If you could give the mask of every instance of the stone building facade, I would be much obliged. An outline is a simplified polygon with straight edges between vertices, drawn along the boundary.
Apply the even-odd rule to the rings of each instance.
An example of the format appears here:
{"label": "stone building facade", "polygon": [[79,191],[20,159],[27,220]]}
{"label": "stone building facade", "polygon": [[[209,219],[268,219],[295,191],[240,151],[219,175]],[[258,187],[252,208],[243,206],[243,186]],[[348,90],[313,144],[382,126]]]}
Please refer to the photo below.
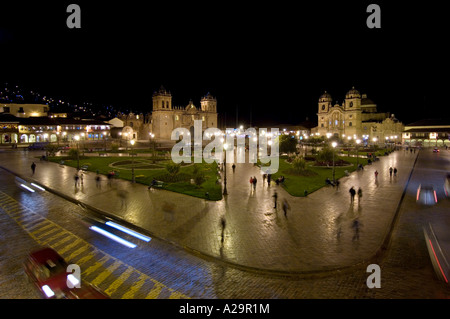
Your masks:
{"label": "stone building facade", "polygon": [[172,94],[161,86],[160,89],[154,92],[152,98],[152,104],[153,108],[151,113],[143,114],[135,114],[131,113],[127,114],[118,114],[117,118],[123,122],[123,128],[121,134],[123,139],[130,139],[147,140],[150,138],[150,134],[154,134],[154,138],[160,140],[170,140],[172,131],[176,128],[186,128],[193,132],[194,120],[202,120],[202,130],[212,127],[217,127],[218,122],[217,105],[217,100],[209,93],[202,97],[200,103],[200,109],[191,101],[185,106],[172,106]]}
{"label": "stone building facade", "polygon": [[365,94],[361,94],[354,87],[346,93],[344,101],[340,106],[338,103],[334,104],[331,95],[325,91],[320,97],[318,101],[318,126],[311,130],[313,134],[324,136],[336,136],[348,141],[358,139],[367,143],[382,143],[388,141],[391,143],[397,142],[401,142],[401,137],[404,127],[402,123],[396,119],[393,114],[377,112],[377,105]]}

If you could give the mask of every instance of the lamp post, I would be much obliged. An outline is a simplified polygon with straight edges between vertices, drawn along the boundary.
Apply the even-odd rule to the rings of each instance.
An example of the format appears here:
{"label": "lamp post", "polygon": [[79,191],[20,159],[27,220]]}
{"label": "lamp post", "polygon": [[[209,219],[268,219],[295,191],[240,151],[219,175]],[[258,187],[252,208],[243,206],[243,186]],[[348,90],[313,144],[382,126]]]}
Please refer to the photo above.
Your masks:
{"label": "lamp post", "polygon": [[361,141],[362,140],[358,139],[356,141],[356,150],[357,164],[356,162],[357,166],[357,168],[358,170],[359,160],[358,147],[361,142]]}
{"label": "lamp post", "polygon": [[228,195],[227,190],[227,182],[226,165],[226,153],[228,146],[228,144],[226,143],[222,145],[225,151],[224,154],[224,184],[223,195]]}
{"label": "lamp post", "polygon": [[132,162],[132,182],[135,183],[134,165],[134,158],[133,147],[135,143],[135,140],[131,140],[130,142],[131,146],[131,150]]}
{"label": "lamp post", "polygon": [[332,170],[333,183],[335,183],[335,147],[337,146],[337,142],[332,142],[331,144],[333,148],[333,172]]}
{"label": "lamp post", "polygon": [[79,143],[80,137],[79,135],[75,135],[74,138],[76,140],[77,146],[77,171],[81,170],[80,169],[79,160]]}
{"label": "lamp post", "polygon": [[150,139],[151,139],[152,147],[152,160],[154,164],[155,162],[155,143],[154,139],[155,135],[153,133],[149,133]]}

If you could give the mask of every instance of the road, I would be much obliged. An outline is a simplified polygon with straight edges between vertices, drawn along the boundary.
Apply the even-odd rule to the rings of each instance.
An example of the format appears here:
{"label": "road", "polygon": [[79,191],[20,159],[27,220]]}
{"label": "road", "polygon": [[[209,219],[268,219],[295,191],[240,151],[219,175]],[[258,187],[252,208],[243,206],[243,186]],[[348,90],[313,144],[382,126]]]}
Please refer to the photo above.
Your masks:
{"label": "road", "polygon": [[[67,259],[80,265],[83,279],[95,284],[114,298],[153,298],[236,299],[259,298],[267,299],[278,298],[294,299],[375,298],[447,298],[450,294],[450,290],[435,277],[423,239],[422,226],[432,219],[448,220],[450,201],[444,198],[442,187],[445,172],[450,170],[450,153],[445,151],[435,154],[425,149],[420,155],[400,207],[391,242],[387,251],[380,260],[381,274],[381,288],[369,289],[366,284],[367,276],[366,265],[352,267],[346,270],[326,272],[321,274],[282,276],[240,270],[214,259],[200,258],[157,238],[147,243],[117,231],[112,232],[138,245],[133,250],[91,231],[88,227],[98,223],[94,214],[81,207],[45,191],[30,193],[17,185],[15,176],[0,169],[0,279],[0,298],[40,298],[23,273],[22,263],[30,250],[45,244],[53,246]],[[432,207],[419,206],[415,200],[415,191],[420,183],[424,182],[437,184],[439,203]]]}

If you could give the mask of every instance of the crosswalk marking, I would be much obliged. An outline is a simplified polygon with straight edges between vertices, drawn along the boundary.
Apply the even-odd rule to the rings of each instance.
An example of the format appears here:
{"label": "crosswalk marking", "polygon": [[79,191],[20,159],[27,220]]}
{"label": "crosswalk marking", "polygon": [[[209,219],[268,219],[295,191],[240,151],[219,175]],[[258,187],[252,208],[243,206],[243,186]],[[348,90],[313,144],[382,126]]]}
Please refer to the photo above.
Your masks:
{"label": "crosswalk marking", "polygon": [[[24,206],[6,194],[0,191],[0,208],[6,213],[25,231],[37,242],[42,245],[47,245],[55,249],[67,260],[75,263],[81,266],[91,264],[82,273],[82,278],[93,277],[91,283],[98,286],[109,295],[115,295],[120,287],[127,290],[121,295],[115,297],[120,298],[128,299],[141,296],[140,290],[144,290],[145,298],[158,298],[163,290],[171,292],[170,298],[187,298],[189,297],[168,287],[120,260],[98,249],[94,246],[55,223],[45,218]],[[124,286],[126,282],[133,274],[136,280]],[[122,269],[126,266],[126,270],[117,275],[119,267]],[[110,283],[105,280],[110,276],[113,276]],[[112,264],[106,267],[104,265],[112,260]],[[149,291],[145,292],[147,286],[149,286]],[[100,287],[103,283],[105,287]],[[98,274],[94,273],[99,270]]]}
{"label": "crosswalk marking", "polygon": [[146,275],[141,274],[138,279],[128,290],[122,297],[124,299],[132,299],[139,290],[144,284],[148,278]]}
{"label": "crosswalk marking", "polygon": [[88,249],[89,249],[89,245],[85,244],[73,252],[72,253],[72,254],[67,257],[69,261],[73,259],[77,256],[81,254]]}
{"label": "crosswalk marking", "polygon": [[122,264],[123,263],[117,260],[113,262],[113,264],[108,267],[103,271],[93,280],[92,279],[92,284],[96,285],[98,286]]}
{"label": "crosswalk marking", "polygon": [[132,274],[134,270],[132,267],[128,267],[125,272],[124,272],[112,283],[111,284],[105,292],[106,293],[109,295],[112,295],[119,287],[124,281],[128,279],[131,274]]}
{"label": "crosswalk marking", "polygon": [[153,287],[150,292],[149,292],[145,298],[146,299],[156,299],[159,295],[163,287],[160,283],[156,282],[155,282]]}

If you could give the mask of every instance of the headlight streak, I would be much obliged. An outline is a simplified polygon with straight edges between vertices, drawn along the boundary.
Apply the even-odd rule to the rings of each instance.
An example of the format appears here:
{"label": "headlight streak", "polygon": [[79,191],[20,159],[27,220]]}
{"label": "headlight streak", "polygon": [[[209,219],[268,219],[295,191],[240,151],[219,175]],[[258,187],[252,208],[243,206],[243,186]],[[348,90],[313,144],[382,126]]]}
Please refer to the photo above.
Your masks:
{"label": "headlight streak", "polygon": [[91,226],[88,228],[107,237],[121,244],[130,248],[135,248],[137,245],[123,239],[103,229],[96,226]]}
{"label": "headlight streak", "polygon": [[110,221],[107,221],[105,224],[111,227],[115,228],[128,234],[132,236],[142,240],[146,242],[148,242],[152,239],[149,237],[139,233],[120,225]]}

